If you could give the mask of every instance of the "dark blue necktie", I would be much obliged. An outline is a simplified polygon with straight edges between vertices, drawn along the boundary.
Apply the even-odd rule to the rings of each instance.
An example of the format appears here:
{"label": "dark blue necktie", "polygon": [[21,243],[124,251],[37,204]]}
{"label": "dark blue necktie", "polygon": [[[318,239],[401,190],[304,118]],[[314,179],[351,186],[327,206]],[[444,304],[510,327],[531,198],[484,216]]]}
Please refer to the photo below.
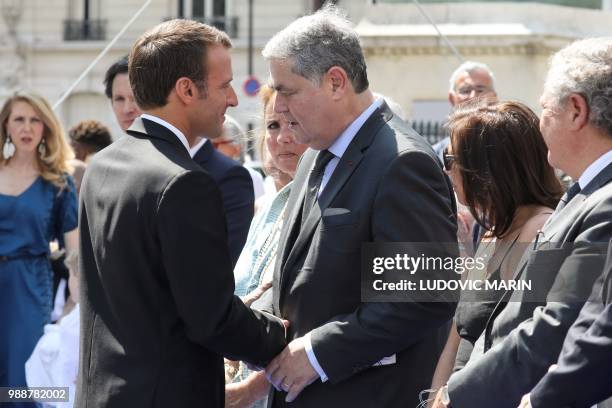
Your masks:
{"label": "dark blue necktie", "polygon": [[323,150],[318,153],[314,166],[309,176],[307,189],[304,200],[302,212],[302,225],[308,217],[310,211],[317,200],[319,190],[326,166],[335,155],[327,150]]}

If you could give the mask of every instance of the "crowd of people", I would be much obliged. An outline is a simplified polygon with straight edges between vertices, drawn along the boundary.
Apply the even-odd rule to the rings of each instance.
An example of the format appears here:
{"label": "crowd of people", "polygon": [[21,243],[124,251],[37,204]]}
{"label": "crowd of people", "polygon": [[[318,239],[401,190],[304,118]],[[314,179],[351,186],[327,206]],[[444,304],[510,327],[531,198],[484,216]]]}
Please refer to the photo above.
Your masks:
{"label": "crowd of people", "polygon": [[[0,337],[0,387],[69,386],[70,401],[56,406],[100,407],[203,406],[212,407],[538,407],[612,407],[609,365],[612,361],[612,86],[612,37],[574,41],[552,56],[541,99],[540,118],[524,103],[504,100],[495,91],[495,76],[485,64],[469,61],[458,67],[450,78],[447,137],[432,147],[404,121],[403,112],[390,100],[370,90],[365,60],[358,36],[340,9],[329,5],[313,14],[299,18],[270,39],[262,51],[270,72],[270,83],[260,88],[261,122],[255,138],[267,180],[244,164],[244,131],[225,112],[239,103],[233,88],[229,36],[214,27],[190,20],[169,20],[140,35],[129,55],[108,68],[104,89],[123,132],[115,141],[104,124],[87,119],[65,132],[46,99],[21,91],[7,100],[0,111],[0,314],[6,333]],[[462,290],[457,301],[368,300],[363,291],[362,245],[374,243],[378,249],[393,243],[418,243],[438,257],[486,259],[483,268],[471,268],[458,279],[494,282],[529,281],[534,290]],[[457,279],[456,272],[439,267],[434,276],[447,281]],[[35,407],[37,402],[20,401],[14,407]]]}

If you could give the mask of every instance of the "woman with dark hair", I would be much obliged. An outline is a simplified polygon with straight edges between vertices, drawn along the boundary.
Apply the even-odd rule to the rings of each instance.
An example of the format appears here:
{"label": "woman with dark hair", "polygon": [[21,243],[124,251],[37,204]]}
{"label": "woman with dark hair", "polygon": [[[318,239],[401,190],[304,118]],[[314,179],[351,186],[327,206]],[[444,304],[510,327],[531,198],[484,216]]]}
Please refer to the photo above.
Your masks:
{"label": "woman with dark hair", "polygon": [[[562,187],[547,159],[547,149],[539,129],[539,118],[526,106],[517,102],[504,102],[486,106],[473,106],[458,110],[449,118],[450,144],[444,155],[444,165],[452,180],[458,201],[468,207],[474,218],[485,230],[475,257],[487,260],[485,270],[475,268],[467,272],[465,279],[497,281],[508,281],[514,279],[514,272],[528,243],[532,242],[552,212],[562,194]],[[474,344],[484,330],[488,319],[504,292],[492,290],[463,291],[448,340],[437,366],[432,383],[434,390],[446,383],[451,373],[464,367],[470,357]]]}

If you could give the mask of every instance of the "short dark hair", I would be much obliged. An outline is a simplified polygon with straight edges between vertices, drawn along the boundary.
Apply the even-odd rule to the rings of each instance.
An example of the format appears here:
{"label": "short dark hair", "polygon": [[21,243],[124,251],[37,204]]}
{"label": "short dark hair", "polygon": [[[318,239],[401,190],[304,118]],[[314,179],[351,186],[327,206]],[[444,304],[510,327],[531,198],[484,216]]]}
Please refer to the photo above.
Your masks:
{"label": "short dark hair", "polygon": [[186,77],[192,80],[205,93],[207,69],[205,65],[207,47],[218,44],[227,48],[231,48],[231,42],[227,34],[213,27],[195,21],[179,19],[175,19],[160,24],[138,38],[129,55],[129,78],[136,102],[142,109],[147,109],[165,106],[169,94],[179,78]]}
{"label": "short dark hair", "polygon": [[533,204],[555,208],[563,191],[561,184],[547,160],[547,149],[539,129],[539,119],[527,106],[518,102],[503,102],[487,106],[471,104],[454,112],[448,122],[453,152],[455,156],[454,166],[457,166],[462,178],[462,185],[466,202],[476,221],[500,239],[510,227],[518,206]]}
{"label": "short dark hair", "polygon": [[112,100],[112,88],[113,82],[117,74],[128,74],[128,56],[126,55],[120,59],[110,66],[105,75],[104,83],[105,87],[105,93],[108,98]]}
{"label": "short dark hair", "polygon": [[99,151],[106,147],[112,143],[112,138],[109,129],[100,122],[93,120],[86,120],[80,122],[69,130],[69,136],[71,140],[93,148],[95,152]]}

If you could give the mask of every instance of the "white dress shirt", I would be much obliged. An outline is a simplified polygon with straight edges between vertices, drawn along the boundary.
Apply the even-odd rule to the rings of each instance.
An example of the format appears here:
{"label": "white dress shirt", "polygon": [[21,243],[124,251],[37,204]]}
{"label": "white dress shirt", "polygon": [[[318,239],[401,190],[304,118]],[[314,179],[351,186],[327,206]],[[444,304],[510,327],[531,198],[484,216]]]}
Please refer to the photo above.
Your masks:
{"label": "white dress shirt", "polygon": [[188,149],[191,157],[193,158],[197,153],[209,140],[206,138],[202,138],[199,142],[192,147]]}
{"label": "white dress shirt", "polygon": [[[374,112],[378,108],[383,105],[383,98],[378,98],[351,123],[334,142],[327,150],[335,156],[326,165],[319,190],[318,195],[323,191],[330,179],[340,160],[350,144],[358,132],[367,120]],[[320,377],[322,382],[326,382],[328,378],[318,361],[314,353],[309,332],[304,336],[305,346],[305,350],[310,363]],[[394,356],[389,357],[395,362],[394,361]],[[384,359],[380,363],[385,364]],[[385,362],[388,364],[391,362]]]}
{"label": "white dress shirt", "polygon": [[585,188],[592,180],[612,162],[612,150],[611,150],[601,156],[586,168],[585,170],[579,178],[578,182],[581,190]]}
{"label": "white dress shirt", "polygon": [[327,150],[335,156],[326,165],[319,189],[318,195],[320,195],[331,177],[341,158],[356,135],[363,125],[376,109],[380,107],[384,101],[382,98],[378,98],[349,125]]}

